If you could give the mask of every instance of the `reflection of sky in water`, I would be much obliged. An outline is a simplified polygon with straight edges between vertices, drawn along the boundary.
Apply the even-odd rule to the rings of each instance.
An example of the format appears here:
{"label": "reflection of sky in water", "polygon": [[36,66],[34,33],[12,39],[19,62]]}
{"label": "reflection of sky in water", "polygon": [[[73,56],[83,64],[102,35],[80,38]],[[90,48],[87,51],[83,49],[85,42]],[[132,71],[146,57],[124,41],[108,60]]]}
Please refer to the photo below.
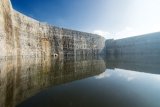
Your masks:
{"label": "reflection of sky in water", "polygon": [[[58,107],[80,107],[78,106],[85,107],[160,107],[160,101],[159,103],[160,95],[159,91],[160,89],[160,75],[158,74],[159,66],[157,62],[158,58],[155,59],[156,63],[146,63],[145,64],[146,60],[136,61],[138,60],[130,60],[130,58],[126,59],[116,60],[106,61],[99,59],[81,59],[73,60],[64,60],[60,61],[56,60],[46,63],[47,62],[41,63],[40,61],[39,65],[35,65],[33,60],[30,66],[26,61],[26,65],[23,65],[19,71],[24,71],[14,75],[16,75],[20,82],[19,84],[24,84],[26,85],[21,85],[15,90],[20,89],[24,90],[19,90],[17,95],[23,95],[21,96],[30,95],[27,93],[33,93],[20,104],[16,107],[53,107],[51,106]],[[11,86],[10,83],[15,84],[9,81],[7,86]],[[5,78],[15,77],[11,75]],[[15,79],[14,78],[9,80],[11,81]],[[108,69],[110,68],[116,68],[114,69]],[[152,73],[158,73],[156,74],[150,74]],[[7,92],[9,97],[10,94]],[[43,89],[46,87],[48,89]],[[23,97],[20,96],[19,99]],[[152,62],[151,60],[148,61]],[[130,70],[123,70],[128,69]],[[139,59],[139,57],[136,58]]]}
{"label": "reflection of sky in water", "polygon": [[160,82],[160,75],[147,73],[135,71],[121,69],[117,69],[117,68],[115,69],[106,69],[106,71],[101,74],[97,76],[94,77],[97,79],[102,79],[107,77],[110,78],[115,77],[127,80],[128,81],[133,81],[131,80],[135,81],[140,80],[151,81],[153,84],[154,80],[156,82]]}
{"label": "reflection of sky in water", "polygon": [[[107,70],[103,73],[97,76],[95,76],[95,79],[101,81],[106,81],[106,85],[109,81],[112,85],[115,84],[119,84],[119,87],[117,88],[123,88],[125,91],[121,94],[126,94],[127,92],[129,97],[129,95],[132,96],[133,94],[137,95],[137,97],[141,98],[142,102],[146,102],[151,105],[153,105],[150,107],[160,107],[160,103],[159,102],[160,96],[159,92],[160,88],[160,75],[147,73],[142,72],[134,71],[119,69],[105,69]],[[114,88],[113,90],[115,90]]]}
{"label": "reflection of sky in water", "polygon": [[153,74],[135,71],[119,69],[107,69],[106,71],[98,75],[93,77],[87,78],[62,85],[45,90],[23,103],[19,106],[17,107],[38,107],[42,105],[47,105],[50,107],[52,104],[56,107],[77,107],[81,106],[82,107],[160,107],[160,101],[159,103],[160,95],[159,91],[160,89],[160,75]]}

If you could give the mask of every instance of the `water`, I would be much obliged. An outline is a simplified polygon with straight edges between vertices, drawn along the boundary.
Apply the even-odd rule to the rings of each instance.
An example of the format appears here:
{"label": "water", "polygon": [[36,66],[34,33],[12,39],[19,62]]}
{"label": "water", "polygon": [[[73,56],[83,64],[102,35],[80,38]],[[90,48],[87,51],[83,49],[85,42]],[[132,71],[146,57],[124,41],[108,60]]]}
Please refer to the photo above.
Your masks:
{"label": "water", "polygon": [[159,103],[160,95],[159,91],[160,89],[160,70],[160,63],[159,56],[135,56],[111,56],[106,58],[102,58],[98,56],[94,57],[73,57],[61,59],[61,58],[32,59],[21,59],[6,61],[1,61],[0,64],[0,107],[160,107],[160,101]]}

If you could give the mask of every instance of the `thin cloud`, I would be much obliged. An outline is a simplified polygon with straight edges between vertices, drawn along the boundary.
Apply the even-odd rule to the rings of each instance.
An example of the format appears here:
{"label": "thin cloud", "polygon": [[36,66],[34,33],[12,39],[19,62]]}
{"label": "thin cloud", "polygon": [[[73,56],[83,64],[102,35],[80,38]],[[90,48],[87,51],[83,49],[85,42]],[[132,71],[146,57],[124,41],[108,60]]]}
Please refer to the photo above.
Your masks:
{"label": "thin cloud", "polygon": [[126,27],[125,29],[116,33],[115,32],[114,39],[117,39],[129,37],[139,35],[139,32],[138,32],[134,29],[131,27]]}
{"label": "thin cloud", "polygon": [[107,39],[111,34],[111,33],[101,30],[94,30],[93,33],[96,34],[100,35],[106,38]]}

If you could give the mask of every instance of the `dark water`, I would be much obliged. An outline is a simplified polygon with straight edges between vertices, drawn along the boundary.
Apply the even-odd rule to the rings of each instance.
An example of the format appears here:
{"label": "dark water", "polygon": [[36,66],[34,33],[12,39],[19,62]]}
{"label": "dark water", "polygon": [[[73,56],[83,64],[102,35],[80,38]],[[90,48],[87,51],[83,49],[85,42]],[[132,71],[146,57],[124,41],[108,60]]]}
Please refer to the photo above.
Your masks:
{"label": "dark water", "polygon": [[60,58],[33,59],[21,59],[9,61],[1,61],[0,64],[0,107],[160,107],[160,92],[160,63],[159,56],[131,56],[111,56],[106,58],[102,58],[98,56],[94,57],[73,57],[60,59]]}

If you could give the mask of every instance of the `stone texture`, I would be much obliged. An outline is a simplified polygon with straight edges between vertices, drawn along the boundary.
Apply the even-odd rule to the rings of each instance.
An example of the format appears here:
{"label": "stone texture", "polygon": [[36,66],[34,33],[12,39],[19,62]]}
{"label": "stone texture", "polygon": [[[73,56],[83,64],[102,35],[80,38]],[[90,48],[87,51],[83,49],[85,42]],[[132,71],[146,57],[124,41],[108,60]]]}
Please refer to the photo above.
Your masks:
{"label": "stone texture", "polygon": [[5,58],[6,56],[10,57],[11,55],[15,55],[14,50],[14,38],[13,34],[12,21],[12,8],[9,0],[1,0],[0,3],[0,48],[1,50],[0,55],[1,53],[0,58]]}
{"label": "stone texture", "polygon": [[61,28],[43,23],[41,23],[14,10],[12,8],[11,4],[9,0],[1,0],[0,3],[0,47],[1,51],[0,56],[1,59],[20,57],[43,57],[47,56],[56,55],[55,54],[60,56],[65,55],[65,56],[86,55],[95,55],[100,54],[105,45],[105,39],[102,37],[98,35],[83,32],[67,29]]}
{"label": "stone texture", "polygon": [[107,55],[122,55],[120,56],[125,55],[151,55],[149,56],[153,55],[156,56],[154,55],[159,55],[160,53],[160,49],[159,45],[160,43],[160,32],[156,32],[158,33],[154,33],[142,35],[133,37],[127,38],[116,40],[106,40],[106,45],[105,50]]}

